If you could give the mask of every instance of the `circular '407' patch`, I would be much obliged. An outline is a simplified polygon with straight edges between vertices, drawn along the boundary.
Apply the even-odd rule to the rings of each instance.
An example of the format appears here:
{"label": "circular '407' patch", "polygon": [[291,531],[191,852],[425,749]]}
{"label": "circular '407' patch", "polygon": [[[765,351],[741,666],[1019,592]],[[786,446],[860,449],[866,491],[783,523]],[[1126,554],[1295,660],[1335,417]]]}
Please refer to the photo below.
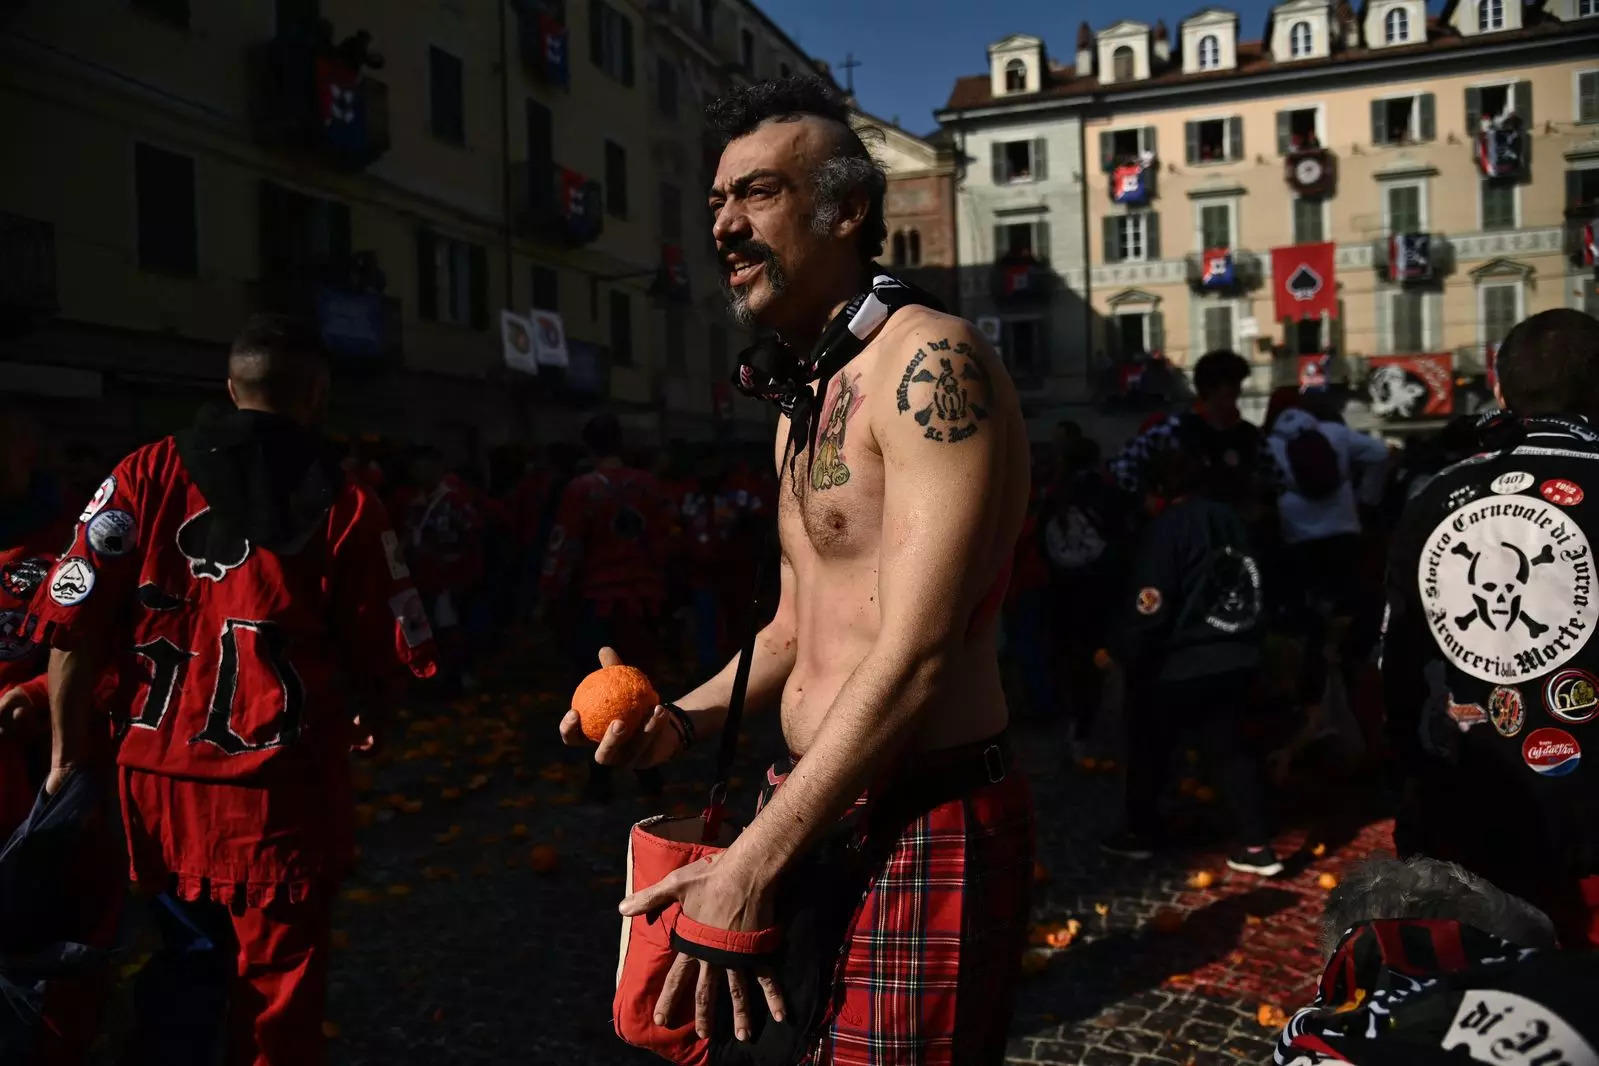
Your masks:
{"label": "circular '407' patch", "polygon": [[1426,538],[1418,567],[1418,586],[1428,626],[1445,657],[1465,673],[1490,682],[1512,684],[1537,677],[1568,662],[1586,645],[1599,618],[1599,600],[1595,599],[1593,558],[1588,538],[1569,516],[1548,502],[1533,497],[1493,495],[1470,502],[1443,519]]}

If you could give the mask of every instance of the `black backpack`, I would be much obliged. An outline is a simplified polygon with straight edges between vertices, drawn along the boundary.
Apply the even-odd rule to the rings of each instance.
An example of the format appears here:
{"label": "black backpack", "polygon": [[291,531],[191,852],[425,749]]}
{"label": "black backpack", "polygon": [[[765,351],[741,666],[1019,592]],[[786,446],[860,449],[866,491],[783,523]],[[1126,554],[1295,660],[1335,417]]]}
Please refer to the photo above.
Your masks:
{"label": "black backpack", "polygon": [[1344,480],[1336,452],[1328,438],[1316,428],[1305,428],[1286,442],[1286,459],[1299,493],[1312,500],[1325,498],[1338,490]]}

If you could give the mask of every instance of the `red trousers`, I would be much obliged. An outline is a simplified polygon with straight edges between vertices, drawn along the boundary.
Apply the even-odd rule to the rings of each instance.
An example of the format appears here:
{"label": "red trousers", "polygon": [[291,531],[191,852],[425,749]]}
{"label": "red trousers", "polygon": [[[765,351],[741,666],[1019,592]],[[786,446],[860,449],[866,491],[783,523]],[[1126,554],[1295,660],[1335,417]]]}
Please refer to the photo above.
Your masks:
{"label": "red trousers", "polygon": [[[155,901],[166,944],[147,969],[140,997],[159,1010],[140,1010],[142,1030],[135,1038],[135,1063],[168,1066],[212,1061],[204,1050],[223,1042],[226,1066],[316,1066],[324,1061],[324,1015],[329,954],[331,891],[317,891],[300,902],[275,899],[264,907],[224,906],[209,900],[183,901],[167,894]],[[188,1012],[173,1011],[174,1002],[191,1005]]]}

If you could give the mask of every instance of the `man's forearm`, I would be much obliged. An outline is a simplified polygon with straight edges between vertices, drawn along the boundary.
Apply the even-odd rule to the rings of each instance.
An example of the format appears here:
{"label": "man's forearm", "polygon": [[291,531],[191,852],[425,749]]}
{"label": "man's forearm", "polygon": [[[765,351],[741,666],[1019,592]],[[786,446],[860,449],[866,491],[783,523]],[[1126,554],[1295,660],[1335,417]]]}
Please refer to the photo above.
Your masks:
{"label": "man's forearm", "polygon": [[52,767],[60,769],[80,766],[89,753],[94,691],[107,657],[103,643],[86,640],[71,651],[51,650],[48,671],[48,685],[52,747]]}
{"label": "man's forearm", "polygon": [[751,825],[738,838],[723,861],[739,862],[760,877],[773,878],[808,848],[847,811],[879,773],[899,755],[923,709],[932,702],[942,669],[935,660],[913,661],[897,655],[869,654],[847,679],[825,716],[813,743]]}
{"label": "man's forearm", "polygon": [[[796,644],[791,627],[772,623],[759,632],[755,641],[746,694],[746,708],[761,711],[777,702],[795,663]],[[725,720],[733,689],[739,657],[735,655],[723,669],[710,679],[676,701],[677,705],[691,716],[699,733],[708,734],[721,728]]]}

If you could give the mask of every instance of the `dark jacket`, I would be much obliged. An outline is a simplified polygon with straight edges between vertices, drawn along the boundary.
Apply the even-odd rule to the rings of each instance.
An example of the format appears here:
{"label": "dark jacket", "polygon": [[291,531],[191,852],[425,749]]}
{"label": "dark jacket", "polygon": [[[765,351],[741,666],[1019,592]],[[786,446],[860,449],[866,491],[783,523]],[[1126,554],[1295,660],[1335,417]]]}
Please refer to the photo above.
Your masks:
{"label": "dark jacket", "polygon": [[1251,552],[1246,526],[1234,507],[1195,495],[1173,502],[1145,530],[1132,562],[1131,581],[1124,603],[1118,607],[1117,656],[1134,679],[1174,681],[1253,668],[1259,664],[1262,608],[1260,569]]}
{"label": "dark jacket", "polygon": [[[1599,872],[1599,728],[1599,589],[1595,585],[1593,546],[1599,531],[1599,487],[1599,431],[1577,418],[1539,418],[1499,425],[1484,451],[1442,472],[1406,507],[1390,553],[1382,665],[1389,740],[1401,767],[1412,777],[1443,772],[1474,798],[1462,807],[1429,813],[1426,829],[1442,836],[1461,862],[1506,889],[1540,902],[1539,885]],[[1423,750],[1420,734],[1428,690],[1424,672],[1429,662],[1442,662],[1447,693],[1441,709],[1459,732],[1457,764],[1443,768]]]}

